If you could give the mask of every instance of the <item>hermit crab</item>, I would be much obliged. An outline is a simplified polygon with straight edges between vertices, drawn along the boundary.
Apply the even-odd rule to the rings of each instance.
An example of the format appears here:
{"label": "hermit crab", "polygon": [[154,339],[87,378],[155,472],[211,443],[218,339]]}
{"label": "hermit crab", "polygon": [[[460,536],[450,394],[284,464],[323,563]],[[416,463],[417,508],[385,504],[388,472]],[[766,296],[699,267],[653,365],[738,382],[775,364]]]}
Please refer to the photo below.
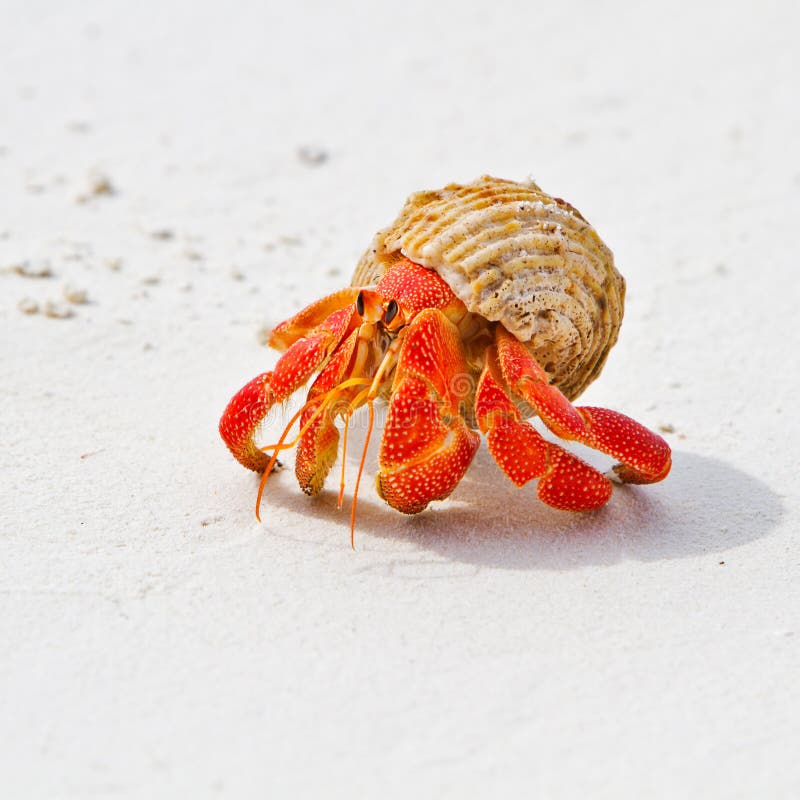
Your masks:
{"label": "hermit crab", "polygon": [[[625,295],[625,281],[614,267],[612,254],[582,215],[566,201],[546,195],[534,182],[519,183],[485,176],[471,183],[411,194],[393,225],[380,231],[358,263],[350,286],[318,300],[272,330],[269,345],[283,352],[274,369],[251,380],[231,399],[219,423],[220,435],[235,458],[247,468],[264,473],[256,506],[257,515],[265,482],[281,451],[296,445],[296,476],[304,493],[317,495],[337,457],[342,422],[344,462],[350,417],[365,405],[370,418],[351,511],[351,537],[355,519],[355,503],[378,398],[389,402],[379,453],[376,492],[399,512],[416,515],[431,502],[448,497],[465,474],[484,434],[491,454],[504,473],[519,487],[536,478],[538,499],[560,510],[583,511],[603,506],[612,494],[612,482],[648,484],[666,478],[671,466],[671,449],[662,438],[620,412],[570,403],[598,376],[618,335]],[[269,411],[307,383],[316,372],[305,403],[292,419],[277,444],[262,449],[254,434]],[[555,437],[580,442],[618,459],[608,477],[544,436],[527,419],[536,415]],[[299,431],[293,442],[286,439],[299,418]]]}

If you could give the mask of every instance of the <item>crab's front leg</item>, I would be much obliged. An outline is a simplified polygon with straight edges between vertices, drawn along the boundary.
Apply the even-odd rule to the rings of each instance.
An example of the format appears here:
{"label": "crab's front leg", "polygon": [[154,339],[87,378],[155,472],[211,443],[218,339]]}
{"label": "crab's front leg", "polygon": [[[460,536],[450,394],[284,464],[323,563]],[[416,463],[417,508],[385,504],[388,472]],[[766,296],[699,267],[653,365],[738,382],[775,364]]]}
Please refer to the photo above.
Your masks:
{"label": "crab's front leg", "polygon": [[609,409],[573,406],[558,388],[549,384],[548,376],[522,344],[499,324],[496,333],[497,357],[503,378],[513,392],[531,405],[550,430],[563,439],[574,440],[612,456],[621,462],[613,467],[614,477],[620,482],[643,484],[657,482],[666,477],[671,468],[671,449],[664,439],[629,417]]}
{"label": "crab's front leg", "polygon": [[463,404],[467,402],[471,386],[458,330],[439,309],[428,308],[417,315],[405,332],[397,364],[379,456],[380,471],[376,481],[378,492],[395,509],[408,514],[420,513],[431,501],[444,499],[450,494],[464,475],[479,445],[479,435],[467,427],[462,416]]}
{"label": "crab's front leg", "polygon": [[260,472],[266,468],[270,459],[255,443],[254,436],[259,425],[274,404],[282,402],[306,382],[325,361],[348,334],[355,325],[356,312],[354,301],[358,291],[348,289],[336,293],[316,302],[276,328],[269,343],[277,349],[286,349],[273,370],[257,376],[236,393],[224,411],[219,424],[220,434],[231,453],[245,467]]}

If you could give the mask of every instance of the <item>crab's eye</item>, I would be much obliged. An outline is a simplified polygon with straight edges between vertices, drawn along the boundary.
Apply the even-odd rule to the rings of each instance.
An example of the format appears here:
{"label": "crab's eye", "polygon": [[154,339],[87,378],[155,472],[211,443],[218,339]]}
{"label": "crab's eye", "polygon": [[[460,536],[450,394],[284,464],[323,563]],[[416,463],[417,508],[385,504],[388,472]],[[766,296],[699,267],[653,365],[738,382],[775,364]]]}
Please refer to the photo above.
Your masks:
{"label": "crab's eye", "polygon": [[363,316],[365,309],[365,304],[364,299],[363,292],[359,292],[356,301],[356,310],[359,316]]}
{"label": "crab's eye", "polygon": [[395,300],[391,300],[386,308],[385,315],[384,319],[386,324],[390,324],[397,314],[399,310],[398,304]]}

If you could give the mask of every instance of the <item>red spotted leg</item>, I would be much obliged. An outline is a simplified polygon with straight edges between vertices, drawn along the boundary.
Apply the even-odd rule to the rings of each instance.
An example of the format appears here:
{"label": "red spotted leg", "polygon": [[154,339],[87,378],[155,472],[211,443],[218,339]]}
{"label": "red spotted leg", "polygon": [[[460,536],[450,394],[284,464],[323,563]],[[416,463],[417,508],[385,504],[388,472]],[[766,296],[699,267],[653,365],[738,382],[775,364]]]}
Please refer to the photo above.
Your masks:
{"label": "red spotted leg", "polygon": [[273,370],[259,375],[239,390],[226,407],[219,424],[219,431],[229,450],[242,465],[257,472],[265,470],[271,458],[253,441],[256,430],[273,405],[284,401],[307,381],[332,353],[357,323],[354,302],[358,289],[348,289],[333,294],[316,302],[275,328],[270,339],[270,346],[286,350]]}
{"label": "red spotted leg", "polygon": [[[300,421],[302,431],[296,454],[296,476],[301,489],[308,495],[316,495],[322,488],[326,477],[337,456],[339,433],[334,423],[336,416],[345,416],[351,412],[350,400],[371,382],[368,378],[352,379],[343,387],[339,388],[349,376],[349,371],[360,332],[356,329],[338,348],[315,380],[308,394],[308,401]],[[318,413],[319,406],[324,403],[330,403],[326,409]]]}
{"label": "red spotted leg", "polygon": [[465,473],[478,447],[480,436],[467,427],[461,414],[471,388],[460,338],[456,328],[439,309],[429,308],[420,312],[406,329],[397,363],[388,412],[379,454],[380,471],[376,481],[378,492],[395,509],[408,514],[420,513],[431,501],[444,499],[451,493]]}
{"label": "red spotted leg", "polygon": [[671,467],[671,450],[666,441],[631,418],[609,409],[573,406],[558,388],[549,384],[548,376],[522,344],[499,324],[496,330],[497,357],[502,377],[513,393],[531,405],[550,430],[563,439],[574,440],[612,456],[621,462],[613,467],[613,477],[620,482],[643,484],[657,482],[666,477]]}
{"label": "red spotted leg", "polygon": [[476,390],[475,413],[480,429],[486,436],[489,451],[500,467],[516,485],[522,486],[532,479],[540,478],[536,494],[546,504],[563,510],[584,511],[605,505],[612,493],[612,487],[607,478],[586,463],[557,445],[547,441],[531,424],[523,420],[511,399],[499,373],[494,347],[487,351],[486,363]]}

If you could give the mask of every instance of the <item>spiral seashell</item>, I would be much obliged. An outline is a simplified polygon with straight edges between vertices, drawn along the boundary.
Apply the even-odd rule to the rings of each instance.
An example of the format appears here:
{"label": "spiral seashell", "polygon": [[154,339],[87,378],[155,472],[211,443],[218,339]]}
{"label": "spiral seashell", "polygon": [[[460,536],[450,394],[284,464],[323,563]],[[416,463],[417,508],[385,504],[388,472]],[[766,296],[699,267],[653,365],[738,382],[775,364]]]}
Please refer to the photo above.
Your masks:
{"label": "spiral seashell", "polygon": [[451,184],[438,191],[424,191],[411,194],[393,225],[378,232],[356,267],[351,285],[374,285],[392,262],[403,256],[437,272],[472,313],[501,324],[525,344],[554,382],[569,399],[577,397],[600,372],[610,349],[617,339],[624,308],[625,282],[613,265],[613,255],[584,217],[568,203],[545,193],[532,181],[521,183],[484,176],[468,185]]}

